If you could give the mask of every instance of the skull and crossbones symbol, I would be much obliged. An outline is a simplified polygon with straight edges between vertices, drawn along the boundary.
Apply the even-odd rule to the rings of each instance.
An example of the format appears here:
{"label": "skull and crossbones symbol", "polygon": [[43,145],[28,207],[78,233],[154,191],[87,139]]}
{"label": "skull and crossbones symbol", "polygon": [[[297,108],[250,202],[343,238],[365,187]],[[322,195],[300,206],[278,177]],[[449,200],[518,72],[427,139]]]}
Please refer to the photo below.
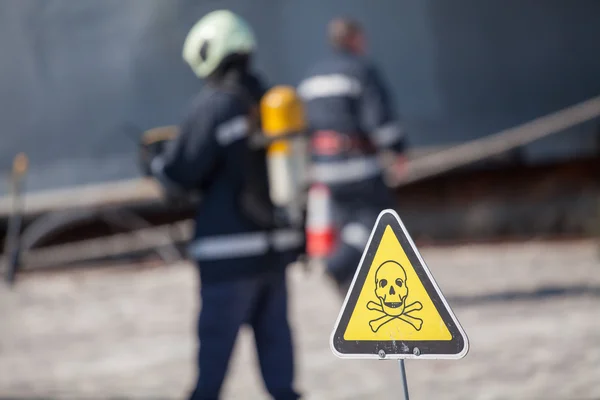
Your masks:
{"label": "skull and crossbones symbol", "polygon": [[378,268],[375,275],[375,293],[380,302],[369,301],[366,307],[370,310],[377,311],[382,315],[377,318],[370,321],[369,324],[373,332],[377,332],[380,327],[397,318],[405,322],[410,325],[418,331],[422,328],[423,320],[410,315],[412,313],[422,309],[422,303],[418,301],[406,305],[406,301],[409,291],[407,284],[407,277],[406,272],[402,266],[398,263],[392,260],[383,262]]}

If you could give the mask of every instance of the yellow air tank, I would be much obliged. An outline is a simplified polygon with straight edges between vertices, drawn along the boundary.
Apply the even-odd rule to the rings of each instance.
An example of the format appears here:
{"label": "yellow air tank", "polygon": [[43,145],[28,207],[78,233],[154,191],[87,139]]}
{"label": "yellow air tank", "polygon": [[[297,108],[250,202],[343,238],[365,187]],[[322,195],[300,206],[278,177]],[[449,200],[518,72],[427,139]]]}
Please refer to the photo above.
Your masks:
{"label": "yellow air tank", "polygon": [[[288,208],[292,206],[300,197],[306,174],[306,146],[305,139],[302,135],[280,140],[276,140],[269,145],[267,153],[267,162],[269,173],[270,192],[271,198],[275,205]],[[262,130],[267,137],[271,138],[304,132],[306,124],[303,105],[294,88],[289,86],[276,86],[267,92],[261,100],[260,109]]]}

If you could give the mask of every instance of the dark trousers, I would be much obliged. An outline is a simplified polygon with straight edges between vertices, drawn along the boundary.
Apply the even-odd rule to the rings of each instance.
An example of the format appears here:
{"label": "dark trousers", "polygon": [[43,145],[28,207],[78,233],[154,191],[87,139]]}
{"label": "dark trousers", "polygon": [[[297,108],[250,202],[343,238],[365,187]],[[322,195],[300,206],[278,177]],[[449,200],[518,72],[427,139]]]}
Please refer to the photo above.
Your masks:
{"label": "dark trousers", "polygon": [[366,233],[366,239],[370,233],[376,220],[378,215],[381,210],[371,207],[367,204],[363,205],[355,205],[341,204],[337,203],[335,206],[335,222],[337,235],[335,248],[333,252],[326,260],[326,268],[328,273],[334,281],[341,296],[345,297],[360,261],[366,244],[366,240],[362,244],[346,242],[343,234],[344,230],[351,224],[361,226]]}
{"label": "dark trousers", "polygon": [[[384,184],[379,178],[344,187],[332,189],[333,196],[332,200],[333,216],[337,237],[335,249],[326,261],[326,270],[337,286],[341,296],[345,297],[360,261],[370,234],[380,212],[385,209],[394,207],[393,193]],[[364,232],[364,241],[352,241],[345,237],[344,231],[349,225],[360,226]]]}
{"label": "dark trousers", "polygon": [[242,324],[247,323],[252,327],[262,375],[266,388],[274,399],[279,400],[296,399],[300,396],[293,390],[294,364],[292,338],[287,316],[287,291],[285,270],[255,277],[231,281],[203,284],[201,288],[201,309],[198,325],[199,348],[198,361],[199,370],[197,384],[190,400],[218,399],[238,332]]}

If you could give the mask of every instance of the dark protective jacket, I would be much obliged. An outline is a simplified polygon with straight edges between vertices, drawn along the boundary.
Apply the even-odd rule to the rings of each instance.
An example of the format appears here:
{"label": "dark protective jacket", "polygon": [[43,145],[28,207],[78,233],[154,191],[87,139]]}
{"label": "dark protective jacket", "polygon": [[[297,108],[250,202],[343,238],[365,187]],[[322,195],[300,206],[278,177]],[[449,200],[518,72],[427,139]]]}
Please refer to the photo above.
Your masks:
{"label": "dark protective jacket", "polygon": [[152,163],[152,172],[168,190],[181,191],[199,190],[202,196],[197,213],[194,239],[190,244],[188,250],[190,257],[199,262],[202,280],[231,279],[260,272],[273,266],[260,258],[273,251],[284,251],[301,246],[303,239],[302,233],[291,229],[264,230],[244,213],[240,206],[240,196],[247,174],[242,161],[247,157],[251,118],[251,104],[237,94],[237,90],[229,90],[240,88],[251,97],[253,102],[258,104],[266,89],[257,77],[247,73],[233,74],[218,86],[207,83],[196,98],[180,128],[180,135],[168,147],[163,155],[154,159]]}
{"label": "dark protective jacket", "polygon": [[311,68],[306,79],[302,81],[298,87],[298,92],[305,103],[311,138],[312,180],[336,187],[351,186],[366,180],[380,177],[382,172],[377,153],[381,150],[390,150],[396,153],[402,153],[405,149],[405,139],[403,129],[398,119],[389,95],[376,68],[365,59],[345,52],[336,52]]}

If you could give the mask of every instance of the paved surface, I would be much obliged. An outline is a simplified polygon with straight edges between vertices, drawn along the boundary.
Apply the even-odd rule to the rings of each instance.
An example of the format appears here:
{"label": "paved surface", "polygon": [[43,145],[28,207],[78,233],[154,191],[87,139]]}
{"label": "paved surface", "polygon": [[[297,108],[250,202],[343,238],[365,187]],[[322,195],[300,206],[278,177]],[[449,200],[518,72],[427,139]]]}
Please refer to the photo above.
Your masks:
{"label": "paved surface", "polygon": [[[597,246],[589,242],[546,244],[532,242],[525,244],[424,249],[423,255],[470,338],[471,350],[465,359],[458,361],[410,361],[406,362],[411,399],[600,399],[600,266]],[[28,398],[45,395],[53,398],[102,399],[113,397],[137,399],[175,399],[183,397],[194,378],[193,361],[195,347],[194,320],[197,309],[195,271],[188,264],[167,267],[119,268],[28,276],[12,291],[0,288],[0,398]],[[298,384],[308,399],[401,399],[397,365],[394,361],[358,361],[336,359],[329,350],[328,339],[341,303],[318,269],[307,276],[300,267],[293,267],[289,276],[292,288],[291,318],[298,348]],[[260,382],[250,332],[244,331],[240,337],[223,395],[227,399],[256,399],[267,398]]]}

